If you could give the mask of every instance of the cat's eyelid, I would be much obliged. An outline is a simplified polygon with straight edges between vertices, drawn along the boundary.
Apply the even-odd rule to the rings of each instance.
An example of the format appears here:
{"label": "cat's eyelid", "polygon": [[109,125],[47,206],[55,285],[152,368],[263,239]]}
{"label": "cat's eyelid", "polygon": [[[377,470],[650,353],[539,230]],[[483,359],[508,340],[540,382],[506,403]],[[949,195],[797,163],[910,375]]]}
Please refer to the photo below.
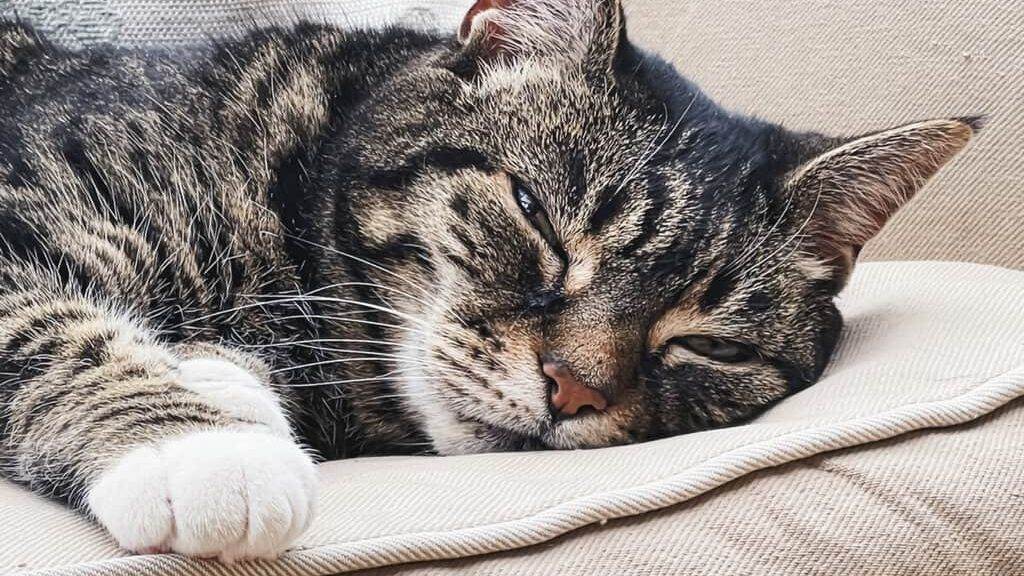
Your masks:
{"label": "cat's eyelid", "polygon": [[[718,337],[708,334],[695,333],[676,336],[667,340],[662,348],[662,355],[667,356],[682,350],[687,354],[713,363],[717,365],[745,365],[754,362],[771,362],[771,359],[766,357],[758,346],[735,339]],[[739,360],[731,360],[716,358],[712,355],[698,351],[686,340],[692,338],[703,338],[715,342],[737,346],[745,356]]]}
{"label": "cat's eyelid", "polygon": [[[512,174],[509,174],[513,195],[523,215],[535,230],[552,250],[563,264],[568,264],[568,256],[561,244],[548,215],[546,208],[528,184],[522,179]],[[526,214],[527,210],[522,201],[524,195],[537,205],[531,214]]]}

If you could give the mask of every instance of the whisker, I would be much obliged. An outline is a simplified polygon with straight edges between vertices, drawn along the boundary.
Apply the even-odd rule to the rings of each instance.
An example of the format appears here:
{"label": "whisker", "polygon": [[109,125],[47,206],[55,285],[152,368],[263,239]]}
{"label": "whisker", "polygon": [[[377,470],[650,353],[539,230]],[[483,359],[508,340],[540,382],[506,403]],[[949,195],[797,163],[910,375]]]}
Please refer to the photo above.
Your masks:
{"label": "whisker", "polygon": [[[305,293],[304,295],[312,296],[322,292],[338,288],[355,287],[364,287],[377,289],[401,295],[406,297],[413,301],[430,308],[434,307],[441,303],[441,300],[431,293],[426,293],[428,300],[423,299],[398,288],[370,282],[345,282],[326,285]],[[266,295],[251,295],[258,298]],[[282,294],[279,296],[287,296],[287,294]]]}
{"label": "whisker", "polygon": [[[297,346],[304,346],[322,343],[361,344],[371,344],[387,346],[392,346],[417,350],[427,351],[427,348],[418,347],[408,344],[378,340],[364,339],[324,338],[326,339],[312,339],[293,341],[288,341],[264,344],[251,344],[241,345],[238,347],[259,349],[276,347]],[[331,348],[325,348],[328,350],[334,350]]]}
{"label": "whisker", "polygon": [[297,295],[292,297],[282,298],[264,302],[256,302],[245,304],[214,312],[179,323],[176,327],[179,328],[184,327],[220,316],[255,308],[264,308],[267,306],[277,304],[284,304],[301,301],[307,298],[305,295]]}
{"label": "whisker", "polygon": [[275,317],[272,321],[284,321],[308,318],[310,319],[332,321],[340,323],[348,323],[374,326],[393,329],[423,335],[428,335],[424,332],[410,327],[373,321],[329,315],[321,315],[295,315],[279,317]]}
{"label": "whisker", "polygon": [[285,386],[291,388],[303,388],[327,386],[335,386],[358,383],[387,382],[427,381],[445,380],[441,377],[370,377],[368,378],[362,378],[311,383],[293,384],[286,384]]}
{"label": "whisker", "polygon": [[361,306],[372,310],[389,314],[420,325],[426,326],[429,324],[424,321],[411,315],[383,306],[361,301],[341,298],[337,298],[325,296],[307,296],[305,301],[322,302],[327,302],[341,304],[346,304],[356,306]]}
{"label": "whisker", "polygon": [[[819,187],[814,203],[807,217],[802,224],[799,229],[769,255],[761,259],[748,269],[755,270],[760,266],[767,262],[787,247],[792,242],[802,236],[803,232],[812,220],[819,205],[822,194],[822,187]],[[795,248],[785,257],[769,270],[754,276],[755,280],[767,277],[769,273],[775,270],[784,263],[799,249],[802,239],[799,239]]]}
{"label": "whisker", "polygon": [[[273,300],[262,303],[266,305],[302,301],[350,305],[363,307],[369,310],[388,314],[425,328],[432,328],[436,335],[445,340],[451,340],[447,330],[437,331],[441,326],[410,314],[396,310],[393,308],[357,300],[327,296],[317,296],[314,292],[320,292],[333,286],[356,285],[362,285],[377,286],[369,283],[346,283],[326,286],[306,294]],[[305,313],[300,317],[307,320],[324,319],[324,315],[319,316]],[[358,311],[331,314],[336,318],[343,316],[356,316]],[[296,316],[274,318],[274,320],[296,319]],[[390,324],[377,324],[383,326],[395,326]],[[415,331],[411,328],[403,327],[410,331]],[[260,305],[258,303],[250,306]]]}
{"label": "whisker", "polygon": [[418,363],[423,367],[430,367],[453,374],[461,374],[461,371],[449,366],[439,363],[431,363],[429,360],[403,356],[397,356],[384,353],[376,353],[363,351],[347,350],[339,350],[339,352],[351,352],[364,354],[364,356],[358,357],[351,357],[331,359],[298,365],[284,367],[271,371],[270,374],[275,374],[327,365],[374,361],[388,359],[406,362]]}
{"label": "whisker", "polygon": [[303,242],[321,249],[353,260],[369,266],[404,282],[420,291],[424,294],[430,296],[431,294],[426,288],[410,279],[399,274],[379,264],[358,256],[356,256],[333,247],[323,245],[297,236],[289,235],[297,241]]}

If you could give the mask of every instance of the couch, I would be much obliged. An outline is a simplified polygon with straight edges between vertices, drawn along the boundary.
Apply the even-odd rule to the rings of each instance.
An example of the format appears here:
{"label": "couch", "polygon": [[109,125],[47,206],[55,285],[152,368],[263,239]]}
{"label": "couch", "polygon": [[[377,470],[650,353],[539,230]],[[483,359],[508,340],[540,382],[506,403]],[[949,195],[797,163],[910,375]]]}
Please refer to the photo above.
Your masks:
{"label": "couch", "polygon": [[[0,573],[77,574],[329,574],[366,569],[366,574],[420,574],[971,575],[1024,575],[1024,256],[1024,6],[996,0],[845,0],[626,0],[633,40],[666,56],[721,103],[735,109],[804,129],[852,134],[925,117],[986,113],[990,122],[967,151],[936,177],[862,254],[862,263],[840,302],[849,324],[832,366],[819,384],[783,402],[751,424],[635,446],[578,452],[481,455],[449,458],[375,458],[323,464],[320,519],[296,547],[276,563],[226,566],[168,556],[128,557],[90,522],[9,484],[0,484]],[[188,43],[238,31],[243,22],[308,15],[348,25],[397,21],[418,26],[454,27],[469,1],[443,0],[161,0],[5,0],[0,12],[17,13],[71,46],[103,41],[131,45]]]}

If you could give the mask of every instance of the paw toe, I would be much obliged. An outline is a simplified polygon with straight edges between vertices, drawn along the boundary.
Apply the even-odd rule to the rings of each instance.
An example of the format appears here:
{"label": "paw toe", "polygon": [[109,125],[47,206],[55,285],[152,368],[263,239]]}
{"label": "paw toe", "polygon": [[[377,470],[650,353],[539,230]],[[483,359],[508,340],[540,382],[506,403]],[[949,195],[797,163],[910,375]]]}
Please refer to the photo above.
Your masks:
{"label": "paw toe", "polygon": [[146,553],[152,550],[165,550],[174,528],[174,518],[167,495],[166,468],[160,455],[155,449],[147,447],[135,450],[122,458],[117,465],[102,475],[91,489],[87,497],[88,508],[92,514],[114,537],[123,548],[130,551]]}
{"label": "paw toe", "polygon": [[90,506],[96,516],[126,549],[135,551],[170,550],[191,556],[216,557],[228,562],[239,560],[276,557],[307,528],[311,519],[316,486],[315,466],[307,455],[291,441],[270,434],[249,432],[208,431],[189,434],[165,443],[158,448],[140,448],[130,454],[108,472],[90,493]]}

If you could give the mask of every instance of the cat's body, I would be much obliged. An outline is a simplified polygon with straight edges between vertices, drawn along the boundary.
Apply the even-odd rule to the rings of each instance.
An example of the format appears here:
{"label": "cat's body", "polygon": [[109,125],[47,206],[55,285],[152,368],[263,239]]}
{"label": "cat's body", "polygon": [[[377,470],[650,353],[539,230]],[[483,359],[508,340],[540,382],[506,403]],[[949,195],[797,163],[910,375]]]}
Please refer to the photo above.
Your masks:
{"label": "cat's body", "polygon": [[313,498],[312,466],[296,439],[328,458],[387,452],[417,453],[604,446],[729,424],[745,419],[821,375],[841,325],[832,301],[860,247],[913,191],[968,140],[973,126],[957,119],[926,122],[849,141],[791,134],[775,126],[725,114],[663,64],[626,44],[619,4],[610,0],[480,0],[454,39],[406,31],[350,32],[310,25],[262,31],[213,49],[184,53],[129,53],[106,48],[75,54],[55,49],[19,23],[0,24],[0,342],[2,358],[0,457],[5,475],[92,512],[127,548],[236,558],[274,555],[307,525]]}
{"label": "cat's body", "polygon": [[[437,39],[402,32],[354,34],[312,26],[293,31],[273,30],[211,52],[133,54],[105,48],[82,54],[65,54],[47,46],[22,27],[8,24],[3,36],[12,46],[0,106],[11,113],[0,120],[0,138],[6,166],[0,230],[7,246],[3,252],[5,274],[11,274],[29,256],[35,261],[24,273],[52,275],[55,289],[87,292],[114,309],[130,310],[166,342],[221,342],[234,348],[316,338],[318,322],[295,317],[311,306],[293,298],[319,288],[317,249],[290,237],[288,215],[300,208],[296,186],[305,151],[317,145],[340,124],[338,117],[370,93],[393,68],[439,43]],[[392,405],[386,415],[350,420],[346,430],[306,430],[304,435],[327,455],[353,455],[367,442],[401,441],[416,434]],[[305,347],[281,347],[258,351],[261,358],[285,357],[284,366],[315,361],[321,355]],[[356,372],[339,365],[332,369],[300,371],[287,375],[290,382],[343,379]],[[0,284],[3,295],[13,297],[30,285],[50,280],[42,277]],[[32,312],[21,305],[11,310],[5,325],[12,326]],[[304,404],[339,414],[342,405],[311,401]],[[361,277],[338,269],[335,282],[355,282]],[[41,55],[61,54],[54,66]],[[356,326],[351,337],[370,336]],[[320,395],[321,388],[308,388],[308,395]],[[54,487],[58,494],[67,495],[68,487]],[[363,420],[374,428],[362,434]]]}

